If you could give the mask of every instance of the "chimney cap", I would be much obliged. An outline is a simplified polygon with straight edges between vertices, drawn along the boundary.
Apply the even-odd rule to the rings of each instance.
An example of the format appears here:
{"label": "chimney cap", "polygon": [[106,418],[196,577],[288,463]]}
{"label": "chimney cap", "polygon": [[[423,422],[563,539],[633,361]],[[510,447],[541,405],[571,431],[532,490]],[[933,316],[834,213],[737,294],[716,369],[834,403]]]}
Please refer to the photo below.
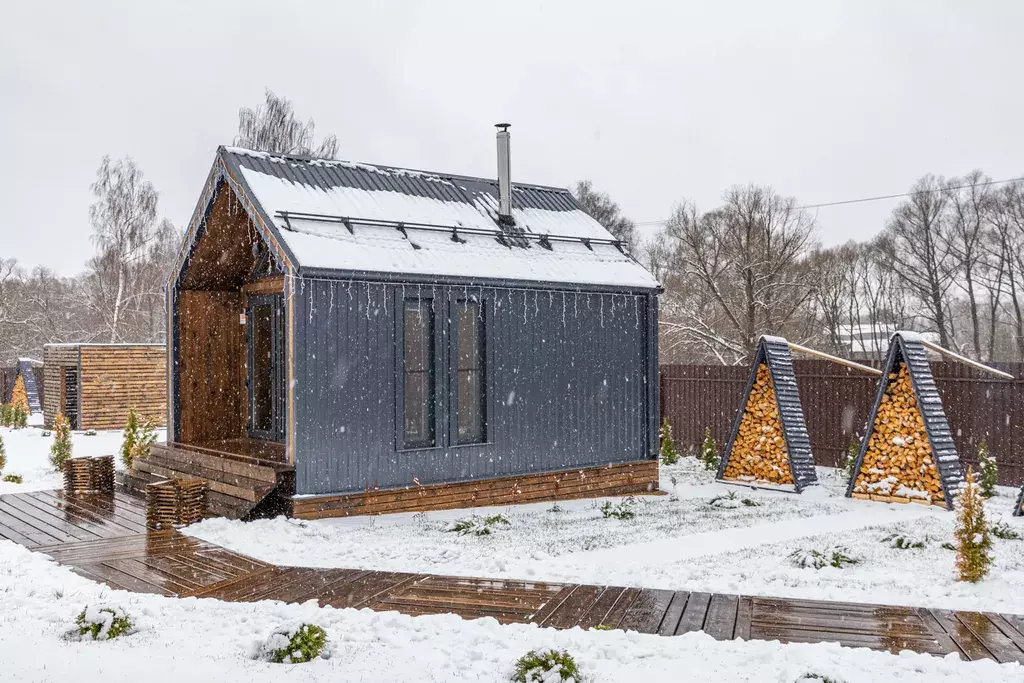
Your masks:
{"label": "chimney cap", "polygon": [[511,125],[510,123],[496,123],[495,127],[503,130],[503,131],[508,129]]}

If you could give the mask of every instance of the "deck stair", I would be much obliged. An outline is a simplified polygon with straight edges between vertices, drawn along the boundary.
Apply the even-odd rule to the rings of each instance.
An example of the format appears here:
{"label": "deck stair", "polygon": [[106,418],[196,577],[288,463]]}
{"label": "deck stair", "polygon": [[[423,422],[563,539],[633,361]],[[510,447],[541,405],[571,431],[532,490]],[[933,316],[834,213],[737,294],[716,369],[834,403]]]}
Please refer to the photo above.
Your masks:
{"label": "deck stair", "polygon": [[207,483],[207,514],[235,519],[247,519],[290,513],[290,501],[293,485],[293,468],[289,465],[236,454],[207,452],[177,444],[158,444],[153,446],[150,454],[134,463],[131,473],[122,477],[122,488],[129,493],[143,494],[147,483],[174,478],[200,478]]}

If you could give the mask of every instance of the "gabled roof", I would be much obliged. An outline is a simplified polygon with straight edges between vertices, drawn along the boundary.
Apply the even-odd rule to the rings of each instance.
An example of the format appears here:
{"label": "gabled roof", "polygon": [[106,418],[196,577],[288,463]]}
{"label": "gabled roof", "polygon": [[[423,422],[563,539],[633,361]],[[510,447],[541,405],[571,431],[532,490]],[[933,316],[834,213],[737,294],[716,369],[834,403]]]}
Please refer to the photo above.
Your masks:
{"label": "gabled roof", "polygon": [[277,155],[223,146],[218,152],[228,172],[278,238],[298,274],[325,271],[462,278],[478,281],[508,280],[650,289],[659,286],[653,277],[623,250],[600,224],[583,211],[568,190],[514,183],[512,202],[515,227],[505,229],[498,224],[498,181],[341,161]]}

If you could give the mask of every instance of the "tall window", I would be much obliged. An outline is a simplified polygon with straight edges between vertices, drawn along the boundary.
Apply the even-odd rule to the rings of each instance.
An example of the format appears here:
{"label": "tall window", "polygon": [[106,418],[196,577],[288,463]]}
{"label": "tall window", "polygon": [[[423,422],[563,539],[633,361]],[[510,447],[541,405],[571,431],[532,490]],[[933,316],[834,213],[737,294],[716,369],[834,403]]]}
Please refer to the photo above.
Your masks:
{"label": "tall window", "polygon": [[456,305],[457,381],[457,440],[459,444],[479,443],[486,441],[485,336],[485,321],[480,301],[464,301]]}
{"label": "tall window", "polygon": [[435,445],[435,402],[434,316],[431,299],[415,299],[406,301],[404,305],[404,442],[406,447],[429,447]]}

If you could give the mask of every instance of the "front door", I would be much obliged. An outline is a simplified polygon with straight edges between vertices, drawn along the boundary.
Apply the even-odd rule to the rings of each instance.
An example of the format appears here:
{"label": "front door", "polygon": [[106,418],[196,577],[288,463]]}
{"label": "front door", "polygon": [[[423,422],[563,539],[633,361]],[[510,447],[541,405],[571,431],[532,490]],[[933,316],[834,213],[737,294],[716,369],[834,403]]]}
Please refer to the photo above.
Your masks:
{"label": "front door", "polygon": [[283,295],[250,296],[247,313],[248,329],[248,393],[249,402],[248,429],[250,437],[279,441],[284,441],[285,369],[285,351]]}

